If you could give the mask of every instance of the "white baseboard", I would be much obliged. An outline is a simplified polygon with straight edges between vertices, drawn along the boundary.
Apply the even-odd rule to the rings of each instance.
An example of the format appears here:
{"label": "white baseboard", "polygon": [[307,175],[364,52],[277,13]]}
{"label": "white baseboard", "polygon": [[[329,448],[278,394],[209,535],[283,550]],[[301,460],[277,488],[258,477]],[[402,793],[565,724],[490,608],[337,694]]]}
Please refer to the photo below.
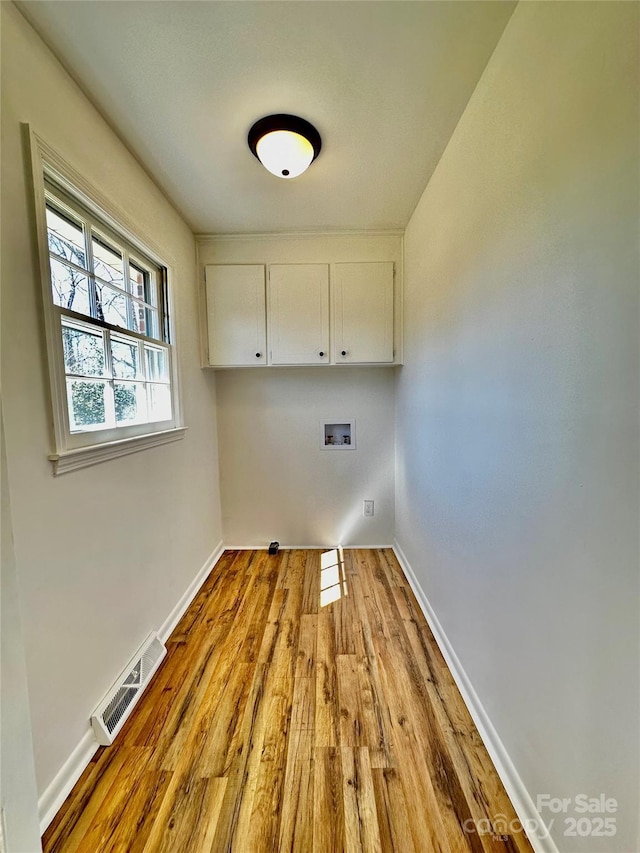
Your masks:
{"label": "white baseboard", "polygon": [[393,549],[435,638],[473,720],[477,728],[521,823],[530,830],[537,827],[537,832],[529,831],[527,833],[535,853],[558,853],[558,849],[536,807],[534,801],[526,788],[478,696],[455,651],[418,581],[416,576],[398,542],[394,541]]}
{"label": "white baseboard", "polygon": [[220,541],[199,571],[192,582],[158,631],[158,634],[163,643],[165,643],[195,597],[200,588],[219,559],[225,549],[222,539]]}
{"label": "white baseboard", "polygon": [[[95,739],[92,729],[89,728],[64,764],[38,800],[38,810],[41,835],[45,831],[89,763],[99,746]],[[220,541],[158,631],[160,637],[165,643],[224,551],[224,542]]]}
{"label": "white baseboard", "polygon": [[[366,549],[371,549],[376,550],[393,548],[394,546],[390,544],[366,544],[362,545],[358,544],[342,545],[300,545],[284,544],[280,543],[279,550],[331,550],[332,548],[341,547],[345,550]],[[268,545],[233,545],[225,543],[224,550],[235,550],[239,551],[248,550],[268,550]]]}
{"label": "white baseboard", "polygon": [[99,747],[92,729],[88,728],[81,740],[38,800],[38,811],[41,835],[45,831],[89,763],[91,759]]}

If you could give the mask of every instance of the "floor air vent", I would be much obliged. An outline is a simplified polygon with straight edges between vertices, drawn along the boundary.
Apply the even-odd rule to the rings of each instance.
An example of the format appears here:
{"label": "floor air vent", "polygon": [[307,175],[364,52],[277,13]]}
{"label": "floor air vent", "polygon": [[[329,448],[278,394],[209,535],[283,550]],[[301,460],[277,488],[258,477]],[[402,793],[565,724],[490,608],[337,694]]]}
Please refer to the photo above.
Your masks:
{"label": "floor air vent", "polygon": [[166,649],[157,635],[152,633],[148,637],[91,716],[91,724],[98,743],[102,745],[108,745],[112,743],[166,654]]}

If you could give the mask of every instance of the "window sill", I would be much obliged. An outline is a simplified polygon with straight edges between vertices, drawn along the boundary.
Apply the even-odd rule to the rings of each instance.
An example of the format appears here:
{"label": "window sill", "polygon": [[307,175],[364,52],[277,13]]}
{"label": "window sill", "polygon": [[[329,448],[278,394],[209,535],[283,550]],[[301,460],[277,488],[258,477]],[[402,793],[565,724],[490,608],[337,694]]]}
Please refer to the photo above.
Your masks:
{"label": "window sill", "polygon": [[186,431],[187,427],[179,427],[168,430],[90,446],[86,447],[49,455],[49,459],[53,462],[53,472],[56,476],[146,449],[182,439]]}

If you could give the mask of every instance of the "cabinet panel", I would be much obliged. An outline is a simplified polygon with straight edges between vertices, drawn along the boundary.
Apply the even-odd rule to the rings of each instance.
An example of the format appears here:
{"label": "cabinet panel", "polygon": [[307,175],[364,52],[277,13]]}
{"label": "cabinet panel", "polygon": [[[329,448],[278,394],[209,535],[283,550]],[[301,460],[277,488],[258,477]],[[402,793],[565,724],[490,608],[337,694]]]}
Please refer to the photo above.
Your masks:
{"label": "cabinet panel", "polygon": [[269,267],[269,320],[271,364],[329,364],[329,273],[327,264],[276,264]]}
{"label": "cabinet panel", "polygon": [[205,270],[209,352],[209,364],[219,366],[258,366],[267,364],[266,349],[265,265],[206,265]]}
{"label": "cabinet panel", "polygon": [[333,362],[338,363],[390,363],[394,360],[393,341],[393,302],[394,266],[392,262],[366,262],[362,263],[337,263],[334,268],[333,299],[334,332],[333,341]]}

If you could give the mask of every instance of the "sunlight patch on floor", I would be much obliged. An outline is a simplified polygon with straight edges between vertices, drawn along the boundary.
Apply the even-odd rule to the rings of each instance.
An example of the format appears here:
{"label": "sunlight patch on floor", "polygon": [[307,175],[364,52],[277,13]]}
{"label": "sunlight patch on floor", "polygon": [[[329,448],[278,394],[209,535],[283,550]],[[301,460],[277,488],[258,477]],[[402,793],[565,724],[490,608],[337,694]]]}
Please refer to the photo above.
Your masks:
{"label": "sunlight patch on floor", "polygon": [[343,549],[340,547],[321,553],[321,560],[320,591],[320,608],[324,607],[329,604],[334,602],[347,595],[346,574],[345,576]]}

